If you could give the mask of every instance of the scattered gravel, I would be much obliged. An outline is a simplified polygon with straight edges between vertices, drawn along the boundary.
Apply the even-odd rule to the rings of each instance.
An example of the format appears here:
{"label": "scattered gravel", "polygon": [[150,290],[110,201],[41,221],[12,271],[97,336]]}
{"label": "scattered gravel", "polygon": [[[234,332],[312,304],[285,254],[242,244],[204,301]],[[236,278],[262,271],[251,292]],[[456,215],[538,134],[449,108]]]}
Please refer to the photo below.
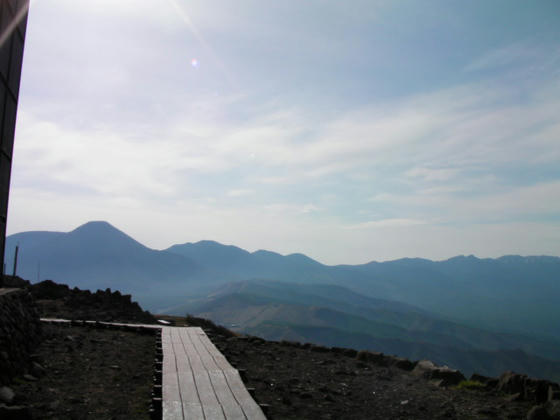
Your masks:
{"label": "scattered gravel", "polygon": [[27,407],[34,419],[54,418],[61,419],[149,419],[148,411],[151,400],[153,368],[155,349],[155,337],[126,331],[57,325],[44,325],[45,339],[33,357],[39,367],[34,373],[41,377],[18,377],[10,387],[15,394],[14,405]]}
{"label": "scattered gravel", "polygon": [[246,385],[255,389],[254,395],[257,402],[269,405],[268,414],[269,419],[515,419],[524,419],[534,403],[526,401],[508,401],[508,396],[500,394],[495,391],[448,388],[440,388],[427,380],[395,367],[383,367],[316,346],[304,346],[293,343],[268,342],[257,338],[233,338],[211,333],[211,339],[235,367],[246,371]]}

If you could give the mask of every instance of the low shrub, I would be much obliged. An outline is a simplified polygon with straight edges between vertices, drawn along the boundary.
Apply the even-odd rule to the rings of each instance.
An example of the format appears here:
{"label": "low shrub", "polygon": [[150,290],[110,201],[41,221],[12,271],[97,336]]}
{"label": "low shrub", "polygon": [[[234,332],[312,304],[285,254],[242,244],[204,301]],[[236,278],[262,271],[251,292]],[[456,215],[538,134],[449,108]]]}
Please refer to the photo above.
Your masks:
{"label": "low shrub", "polygon": [[472,380],[463,380],[455,387],[458,389],[470,389],[477,390],[485,388],[487,386],[483,383],[478,381]]}

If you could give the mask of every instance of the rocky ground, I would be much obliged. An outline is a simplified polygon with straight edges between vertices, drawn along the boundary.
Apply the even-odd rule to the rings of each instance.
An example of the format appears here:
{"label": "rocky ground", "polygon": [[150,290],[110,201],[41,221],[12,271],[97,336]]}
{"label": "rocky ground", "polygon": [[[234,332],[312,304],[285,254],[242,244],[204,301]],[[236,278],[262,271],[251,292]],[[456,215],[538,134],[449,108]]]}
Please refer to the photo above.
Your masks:
{"label": "rocky ground", "polygon": [[374,353],[361,352],[285,342],[270,342],[254,337],[232,337],[217,331],[209,334],[212,340],[235,367],[246,371],[246,385],[255,389],[255,398],[259,403],[268,405],[268,417],[272,419],[525,419],[538,398],[527,386],[517,389],[511,385],[523,377],[518,375],[504,375],[502,392],[498,390],[499,381],[491,381],[487,387],[473,381],[470,387],[464,385],[442,387],[441,380],[426,378],[423,369],[412,369],[414,364],[398,363],[392,365],[394,358],[380,358]]}
{"label": "rocky ground", "polygon": [[[358,352],[348,349],[332,349],[306,344],[267,341],[254,337],[239,336],[207,321],[194,318],[169,318],[179,325],[195,325],[203,327],[211,339],[235,367],[245,372],[247,386],[254,389],[255,400],[267,407],[267,417],[274,419],[560,419],[560,401],[554,400],[534,409],[547,401],[550,385],[551,399],[560,398],[554,385],[541,381],[533,381],[522,375],[506,374],[499,380],[479,377],[478,381],[456,386],[462,378],[453,372],[435,370],[428,364],[421,364],[369,352]],[[154,354],[154,337],[133,332],[83,327],[47,326],[45,330],[45,338],[34,356],[40,366],[33,377],[19,377],[10,387],[16,396],[9,404],[29,407],[23,412],[33,416],[27,418],[92,419],[118,419],[147,418],[152,381]],[[65,294],[55,299],[42,299],[41,309],[49,308],[49,316],[65,316],[65,312],[56,313],[56,308],[73,307],[71,295]],[[84,312],[90,314],[95,310],[83,307]],[[126,321],[126,314],[121,313],[119,320]],[[0,411],[0,419],[9,418]],[[131,318],[139,315],[135,310]]]}
{"label": "rocky ground", "polygon": [[[149,410],[153,380],[153,367],[155,351],[155,336],[126,331],[59,325],[45,325],[43,328],[44,340],[33,356],[35,362],[34,369],[29,373],[16,378],[10,386],[1,389],[0,398],[9,403],[9,407],[0,408],[0,418],[37,419],[149,419]],[[13,392],[11,399],[7,388]]]}

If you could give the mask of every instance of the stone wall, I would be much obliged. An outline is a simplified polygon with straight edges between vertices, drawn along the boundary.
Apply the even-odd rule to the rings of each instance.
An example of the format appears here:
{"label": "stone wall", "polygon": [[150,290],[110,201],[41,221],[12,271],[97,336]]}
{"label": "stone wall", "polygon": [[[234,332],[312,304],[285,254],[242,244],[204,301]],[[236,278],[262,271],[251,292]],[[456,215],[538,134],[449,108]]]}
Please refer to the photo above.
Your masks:
{"label": "stone wall", "polygon": [[89,320],[113,322],[144,323],[156,324],[156,319],[148,312],[142,310],[138,303],[131,300],[131,295],[123,295],[118,291],[104,290],[98,290],[94,293],[88,290],[81,290],[77,288],[70,289],[66,284],[58,284],[50,280],[46,280],[29,286],[30,293],[35,298],[42,317],[47,318],[59,318],[75,320]]}
{"label": "stone wall", "polygon": [[23,373],[27,370],[30,357],[41,340],[41,325],[38,312],[32,297],[26,289],[0,289],[0,386],[9,383],[12,378]]}

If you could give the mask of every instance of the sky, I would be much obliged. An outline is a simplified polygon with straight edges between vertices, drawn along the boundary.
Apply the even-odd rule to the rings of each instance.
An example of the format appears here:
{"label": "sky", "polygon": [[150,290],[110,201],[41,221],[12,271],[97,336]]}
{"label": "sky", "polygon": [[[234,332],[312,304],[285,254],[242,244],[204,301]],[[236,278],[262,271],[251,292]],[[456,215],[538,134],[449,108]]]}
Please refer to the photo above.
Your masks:
{"label": "sky", "polygon": [[8,216],[8,234],[31,230],[69,231],[90,220],[105,220],[149,247],[161,250],[174,244],[209,239],[253,250],[266,249],[286,254],[300,252],[327,264],[352,264],[409,257],[444,259],[460,254],[493,257],[509,254],[560,256],[560,2],[512,0],[355,0],[348,2],[325,0],[155,0],[36,0],[31,2],[21,83]]}

